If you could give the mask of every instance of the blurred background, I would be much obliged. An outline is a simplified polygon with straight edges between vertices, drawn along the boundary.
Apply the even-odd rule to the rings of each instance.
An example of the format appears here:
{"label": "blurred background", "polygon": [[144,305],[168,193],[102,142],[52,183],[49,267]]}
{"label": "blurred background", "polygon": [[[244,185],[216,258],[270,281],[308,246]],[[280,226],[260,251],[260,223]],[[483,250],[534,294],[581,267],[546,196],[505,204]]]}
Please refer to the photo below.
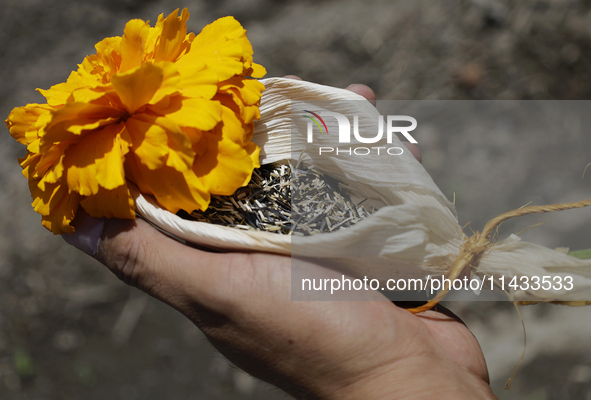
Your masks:
{"label": "blurred background", "polygon": [[[61,83],[85,56],[94,52],[94,44],[106,36],[121,36],[125,22],[132,18],[156,21],[158,14],[185,7],[190,10],[189,29],[195,32],[218,17],[233,15],[245,26],[255,51],[255,60],[267,67],[269,77],[296,74],[309,81],[342,87],[361,82],[373,88],[379,99],[565,99],[582,100],[591,98],[591,0],[440,0],[326,1],[232,0],[175,2],[170,0],[2,0],[0,19],[0,115],[7,116],[13,107],[44,100],[34,89]],[[201,333],[177,312],[116,280],[106,269],[41,227],[40,218],[30,207],[30,194],[15,158],[25,155],[25,149],[10,137],[5,127],[0,138],[1,225],[0,255],[0,398],[10,400],[139,399],[287,399],[281,392],[242,373],[214,351]],[[475,231],[497,214],[532,202],[542,204],[591,198],[591,176],[581,179],[582,171],[591,160],[591,136],[587,127],[566,124],[563,131],[551,136],[527,132],[514,136],[484,131],[443,136],[432,130],[418,137],[426,167],[446,195],[455,195],[461,226],[468,222]],[[500,399],[591,399],[591,309],[544,305],[522,307],[529,342],[526,355],[510,391],[502,390],[523,351],[522,327],[512,303],[469,303],[451,302],[446,305],[464,319],[480,341],[489,366],[493,390]],[[529,217],[503,225],[503,233],[517,232],[542,220],[547,224],[523,233],[523,239],[551,247],[591,248],[591,210],[577,210],[544,217]]]}

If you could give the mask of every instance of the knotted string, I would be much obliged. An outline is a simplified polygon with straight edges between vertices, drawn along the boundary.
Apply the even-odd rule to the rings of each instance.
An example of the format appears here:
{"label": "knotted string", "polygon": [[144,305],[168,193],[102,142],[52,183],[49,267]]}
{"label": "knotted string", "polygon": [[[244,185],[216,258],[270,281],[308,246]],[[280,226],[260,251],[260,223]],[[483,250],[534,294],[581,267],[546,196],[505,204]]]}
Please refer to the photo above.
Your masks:
{"label": "knotted string", "polygon": [[422,306],[406,309],[412,313],[420,313],[431,309],[436,305],[444,298],[451,288],[451,283],[463,273],[471,268],[475,272],[482,257],[492,244],[491,234],[496,227],[503,222],[508,219],[529,214],[552,212],[578,208],[583,208],[591,205],[591,198],[583,201],[539,206],[531,206],[525,207],[501,214],[487,222],[482,232],[476,232],[470,237],[466,236],[459,253],[449,270],[446,277],[449,281],[449,285],[446,286],[444,280],[443,288],[434,298]]}

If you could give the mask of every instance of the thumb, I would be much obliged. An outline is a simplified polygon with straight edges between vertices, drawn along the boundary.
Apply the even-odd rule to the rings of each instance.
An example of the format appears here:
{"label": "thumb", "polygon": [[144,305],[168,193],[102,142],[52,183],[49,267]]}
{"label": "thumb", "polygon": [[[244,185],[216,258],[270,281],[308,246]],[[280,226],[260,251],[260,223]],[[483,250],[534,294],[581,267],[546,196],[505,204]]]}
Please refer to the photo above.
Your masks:
{"label": "thumb", "polygon": [[249,259],[246,255],[234,254],[217,254],[195,249],[181,243],[160,232],[142,219],[131,220],[96,218],[90,216],[80,208],[73,222],[76,231],[72,235],[63,234],[65,241],[95,258],[106,266],[124,282],[140,289],[174,307],[195,321],[200,318],[195,314],[195,308],[206,308],[221,314],[233,307],[227,292],[228,282],[223,282],[228,278],[227,269],[236,269],[236,263],[243,264]]}

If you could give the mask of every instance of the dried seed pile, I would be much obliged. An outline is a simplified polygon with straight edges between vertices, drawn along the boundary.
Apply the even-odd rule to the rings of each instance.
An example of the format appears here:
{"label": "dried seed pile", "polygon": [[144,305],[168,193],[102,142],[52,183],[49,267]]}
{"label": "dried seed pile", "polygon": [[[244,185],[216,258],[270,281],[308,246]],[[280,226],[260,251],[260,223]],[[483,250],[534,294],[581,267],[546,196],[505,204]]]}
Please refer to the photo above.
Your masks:
{"label": "dried seed pile", "polygon": [[180,216],[203,222],[210,223],[248,230],[252,229],[285,234],[289,234],[292,228],[291,219],[291,210],[290,169],[288,165],[273,166],[269,165],[254,170],[251,180],[247,186],[240,188],[231,196],[212,195],[209,207],[206,211],[194,211],[190,214]]}
{"label": "dried seed pile", "polygon": [[299,166],[293,169],[291,165],[266,165],[254,170],[251,180],[247,186],[240,188],[231,196],[212,195],[209,208],[205,211],[194,211],[189,214],[183,212],[179,214],[184,218],[242,229],[264,231],[290,235],[310,235],[322,232],[329,232],[348,227],[365,218],[375,211],[373,208],[368,210],[359,203],[354,204],[344,190],[346,186],[341,182],[312,170]]}
{"label": "dried seed pile", "polygon": [[346,192],[347,186],[341,182],[326,175],[321,174],[311,169],[304,169],[292,168],[292,221],[295,227],[294,234],[309,235],[322,232],[331,232],[343,228],[347,228],[368,217],[376,210],[372,209],[366,209],[362,204],[366,199],[355,205]]}

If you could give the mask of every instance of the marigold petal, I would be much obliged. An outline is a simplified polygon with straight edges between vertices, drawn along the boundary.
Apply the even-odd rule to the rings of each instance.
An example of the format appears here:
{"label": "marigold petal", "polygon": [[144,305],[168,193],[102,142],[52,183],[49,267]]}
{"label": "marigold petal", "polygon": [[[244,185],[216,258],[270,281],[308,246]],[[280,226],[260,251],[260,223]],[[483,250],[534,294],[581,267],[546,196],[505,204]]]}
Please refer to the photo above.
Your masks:
{"label": "marigold petal", "polygon": [[[111,108],[118,117],[120,119],[125,119],[128,115],[122,102],[117,93],[113,90],[111,85],[110,89],[108,89],[100,96],[90,101],[91,104],[98,106],[102,106]],[[72,97],[74,98],[75,92]]]}
{"label": "marigold petal", "polygon": [[140,114],[128,119],[125,123],[133,144],[133,151],[139,158],[142,164],[146,165],[150,169],[156,169],[161,167],[164,163],[164,159],[168,153],[168,137],[166,131],[161,127],[154,124],[156,117]]}
{"label": "marigold petal", "polygon": [[241,74],[243,70],[243,64],[241,60],[242,56],[242,51],[241,47],[238,43],[225,39],[216,43],[200,47],[193,49],[194,41],[191,47],[191,51],[182,59],[189,57],[194,59],[194,62],[199,61],[204,62],[209,66],[214,68],[218,76],[218,81],[223,81],[235,75]]}
{"label": "marigold petal", "polygon": [[[248,113],[245,109],[244,105],[239,101],[238,104],[234,101],[232,96],[228,95],[217,95],[216,97],[221,103],[223,107],[223,111],[222,115],[223,123],[226,128],[223,133],[232,139],[231,140],[242,145],[246,145],[250,140],[253,129],[252,121],[245,121],[241,114]],[[253,106],[252,108],[257,108]]]}
{"label": "marigold petal", "polygon": [[196,36],[191,45],[189,51],[178,60],[177,64],[185,63],[194,64],[199,64],[204,63],[214,68],[218,74],[218,80],[223,81],[235,75],[241,74],[244,69],[243,56],[244,58],[244,50],[239,39],[246,32],[236,20],[232,17],[225,17],[217,20],[203,28],[202,32]]}
{"label": "marigold petal", "polygon": [[22,173],[29,181],[33,180],[34,169],[41,158],[41,154],[37,154],[28,152],[26,156],[18,159],[19,163],[23,170]]}
{"label": "marigold petal", "polygon": [[102,72],[104,72],[104,68],[99,64],[99,60],[97,54],[91,54],[83,59],[82,63],[78,65],[78,70],[76,71],[79,76],[89,78],[93,78],[98,82],[102,84],[106,84],[107,82],[104,78]]}
{"label": "marigold petal", "polygon": [[253,169],[256,167],[255,160],[258,160],[260,149],[254,144],[243,147],[227,139],[220,141],[208,140],[208,151],[202,156],[197,158],[192,170],[200,180],[202,188],[213,194],[224,195],[232,195],[236,189],[245,185],[250,181]]}
{"label": "marigold petal", "polygon": [[9,115],[5,122],[12,137],[22,144],[28,145],[34,140],[38,138],[38,131],[35,127],[35,125],[41,115],[49,112],[51,108],[50,106],[43,104],[28,104],[27,106],[14,108]]}
{"label": "marigold petal", "polygon": [[231,79],[227,81],[225,85],[221,85],[220,89],[221,91],[233,89],[238,92],[242,101],[247,105],[255,105],[259,104],[261,99],[262,93],[265,89],[263,84],[257,80],[251,79]]}
{"label": "marigold petal", "polygon": [[102,131],[101,136],[104,136],[97,145],[95,153],[97,156],[104,155],[96,159],[96,166],[97,172],[96,179],[101,187],[110,190],[114,189],[125,184],[125,178],[124,165],[125,157],[131,145],[131,139],[124,124],[120,123],[107,126]]}
{"label": "marigold petal", "polygon": [[144,50],[148,36],[150,27],[145,21],[138,19],[128,21],[125,27],[124,33],[121,39],[120,47],[121,55],[121,63],[118,72],[122,73],[140,66],[143,60]]}
{"label": "marigold petal", "polygon": [[[260,65],[252,63],[252,59],[253,51],[252,46],[246,35],[246,31],[239,22],[232,17],[225,17],[217,20],[203,29],[193,42],[191,47],[199,48],[201,53],[204,55],[209,53],[217,47],[226,46],[224,38],[241,48],[241,53],[239,57],[234,55],[234,62],[240,61],[242,65],[241,68],[247,70],[247,75],[254,71],[257,77],[261,77],[267,72]],[[220,76],[220,80],[228,79],[232,74],[225,73]],[[223,60],[227,62],[226,69],[230,64],[230,60]],[[233,74],[233,75],[243,73],[241,71]]]}
{"label": "marigold petal", "polygon": [[40,146],[41,138],[34,140],[27,146],[27,151],[31,153],[38,154],[40,150]]}
{"label": "marigold petal", "polygon": [[45,97],[49,106],[57,107],[66,104],[71,95],[74,90],[82,87],[91,88],[101,85],[101,82],[97,81],[96,78],[81,75],[77,72],[73,71],[68,78],[66,82],[51,86],[49,90],[38,89],[36,90]]}
{"label": "marigold petal", "polygon": [[119,96],[127,111],[132,114],[139,108],[149,102],[153,97],[161,86],[164,76],[164,72],[162,68],[151,63],[146,63],[137,68],[121,74],[112,75],[112,86]]}
{"label": "marigold petal", "polygon": [[151,170],[141,163],[133,153],[130,153],[127,158],[135,180],[138,180],[142,182],[141,186],[138,186],[142,192],[151,194],[157,199],[158,203],[171,212],[175,213],[182,209],[187,211],[191,211],[197,209],[205,210],[209,204],[210,198],[209,193],[202,188],[200,182],[191,169],[181,173],[170,167],[166,166],[155,170]]}
{"label": "marigold petal", "polygon": [[86,103],[69,103],[62,107],[53,111],[52,112],[52,117],[51,122],[48,127],[49,130],[52,126],[61,122],[80,119],[91,120],[97,120],[109,118],[121,118],[125,114],[120,110],[114,109],[111,107]]}
{"label": "marigold petal", "polygon": [[67,183],[70,190],[80,193],[81,195],[88,196],[96,194],[99,188],[98,182],[96,179],[96,165],[92,161],[84,163],[79,158],[73,159],[75,154],[71,154],[66,160],[72,165],[67,166]]}
{"label": "marigold petal", "polygon": [[45,183],[55,183],[62,177],[64,169],[63,159],[64,157],[64,150],[68,147],[68,143],[62,143],[53,146],[47,151],[41,153],[41,157],[35,167],[32,177],[35,179],[40,179],[38,186],[43,190],[45,190]]}
{"label": "marigold petal", "polygon": [[195,151],[196,157],[205,154],[207,150],[207,136],[211,133],[209,132],[201,132],[197,131],[201,134],[197,135],[192,135],[191,139],[193,144],[192,148]]}
{"label": "marigold petal", "polygon": [[69,190],[77,192],[84,196],[96,195],[99,190],[99,185],[108,188],[113,188],[124,184],[123,153],[127,152],[128,145],[121,141],[121,134],[125,127],[123,123],[111,125],[88,134],[80,141],[68,147],[65,153],[64,165],[67,172],[67,182]]}
{"label": "marigold petal", "polygon": [[205,64],[193,64],[185,62],[182,63],[178,62],[175,65],[180,75],[180,79],[179,88],[181,88],[180,92],[186,97],[196,97],[210,99],[215,95],[218,89],[218,76],[215,70],[209,67]]}
{"label": "marigold petal", "polygon": [[29,186],[34,200],[32,204],[36,212],[42,215],[42,225],[55,234],[73,233],[74,229],[70,224],[74,218],[81,198],[77,193],[69,193],[66,185],[55,184],[43,191],[37,187],[34,181],[30,181]]}
{"label": "marigold petal", "polygon": [[262,92],[265,87],[258,81],[250,79],[241,79],[238,77],[234,77],[220,84],[220,88],[219,93],[225,93],[230,94],[236,107],[228,103],[227,98],[219,95],[215,98],[221,101],[223,105],[227,106],[239,112],[243,122],[249,124],[255,120],[260,118],[259,106]]}
{"label": "marigold petal", "polygon": [[174,168],[180,172],[190,169],[194,159],[195,153],[192,148],[192,142],[185,132],[173,121],[167,118],[161,117],[157,117],[143,114],[136,116],[131,119],[131,125],[130,129],[132,140],[134,144],[134,151],[148,168],[155,169],[160,167],[164,159],[166,160],[166,165]]}
{"label": "marigold petal", "polygon": [[104,126],[107,126],[119,120],[117,117],[105,117],[107,118],[97,120],[93,119],[84,119],[82,118],[69,121],[64,121],[60,123],[53,124],[46,130],[46,134],[41,139],[41,144],[44,148],[52,143],[70,140],[75,140],[85,132],[92,131]]}
{"label": "marigold petal", "polygon": [[52,185],[50,190],[43,190],[39,188],[37,184],[39,182],[36,180],[31,180],[27,183],[29,183],[30,192],[33,199],[32,205],[35,211],[36,212],[42,215],[49,215],[51,210],[49,205],[50,201],[52,195],[55,190],[59,189],[59,185]]}
{"label": "marigold petal", "polygon": [[201,182],[204,189],[214,194],[225,195],[232,195],[237,188],[245,185],[249,182],[253,169],[260,166],[258,162],[258,156],[260,149],[255,145],[251,143],[244,145],[235,139],[241,139],[243,134],[242,124],[231,110],[224,108],[223,125],[216,134],[206,134],[207,150],[202,156],[196,157],[193,170]]}
{"label": "marigold petal", "polygon": [[110,37],[104,39],[95,45],[97,60],[98,64],[103,68],[103,75],[109,80],[118,70],[121,63],[120,45],[121,41],[121,37]]}
{"label": "marigold petal", "polygon": [[174,97],[166,110],[159,110],[170,120],[181,126],[191,127],[206,131],[213,129],[221,120],[222,107],[219,101],[208,100],[197,98],[188,98]]}
{"label": "marigold petal", "polygon": [[96,195],[84,198],[80,204],[89,215],[96,218],[104,218],[135,219],[135,207],[133,199],[129,192],[127,184],[125,184],[111,190],[100,187]]}
{"label": "marigold petal", "polygon": [[167,118],[162,117],[155,119],[154,123],[166,130],[168,138],[168,148],[169,150],[166,165],[175,168],[178,172],[183,172],[191,168],[194,160],[195,154],[192,148],[192,143],[188,136],[187,136],[175,122]]}
{"label": "marigold petal", "polygon": [[96,129],[100,127],[111,123],[121,118],[126,112],[110,107],[86,103],[69,103],[64,106],[56,110],[51,112],[51,119],[42,135],[42,141],[41,145],[43,148],[54,143],[73,139],[80,135],[82,132]]}
{"label": "marigold petal", "polygon": [[261,78],[266,75],[267,72],[265,68],[261,65],[256,63],[252,63],[251,68],[252,68],[252,72],[250,75],[254,78]]}
{"label": "marigold petal", "polygon": [[174,11],[162,21],[162,30],[154,58],[156,62],[165,61],[174,61],[179,55],[182,50],[182,44],[185,39],[187,32],[186,22],[189,17],[188,9],[184,8],[181,13],[180,17],[178,17],[178,9]]}
{"label": "marigold petal", "polygon": [[109,92],[113,92],[111,87],[106,85],[101,86],[89,87],[84,87],[78,88],[73,90],[68,100],[72,102],[83,103],[88,103],[100,101],[100,99],[109,95]]}
{"label": "marigold petal", "polygon": [[164,62],[157,65],[162,68],[163,74],[162,82],[160,86],[150,101],[150,104],[155,104],[159,102],[166,97],[179,92],[180,75],[174,63],[170,62]]}
{"label": "marigold petal", "polygon": [[62,178],[65,167],[63,162],[64,158],[63,153],[51,166],[43,176],[39,183],[39,187],[43,189],[44,185],[48,183],[56,183]]}
{"label": "marigold petal", "polygon": [[209,45],[218,43],[225,38],[230,39],[239,39],[245,37],[246,31],[238,21],[233,16],[229,16],[220,18],[204,27],[201,32],[197,35],[192,44],[193,45],[197,44],[199,46]]}
{"label": "marigold petal", "polygon": [[183,132],[189,139],[192,145],[193,150],[196,151],[194,145],[199,142],[202,138],[204,133],[200,130],[194,128],[186,127],[180,127]]}
{"label": "marigold petal", "polygon": [[141,165],[141,162],[138,156],[131,150],[126,156],[125,160],[126,176],[128,180],[134,183],[143,194],[152,195],[151,189],[147,186],[143,179],[142,173],[141,173],[139,165]]}
{"label": "marigold petal", "polygon": [[157,46],[160,40],[160,36],[162,32],[162,23],[164,19],[163,14],[159,14],[158,21],[155,27],[150,27],[148,35],[146,41],[144,52],[144,60],[154,60],[154,58]]}

